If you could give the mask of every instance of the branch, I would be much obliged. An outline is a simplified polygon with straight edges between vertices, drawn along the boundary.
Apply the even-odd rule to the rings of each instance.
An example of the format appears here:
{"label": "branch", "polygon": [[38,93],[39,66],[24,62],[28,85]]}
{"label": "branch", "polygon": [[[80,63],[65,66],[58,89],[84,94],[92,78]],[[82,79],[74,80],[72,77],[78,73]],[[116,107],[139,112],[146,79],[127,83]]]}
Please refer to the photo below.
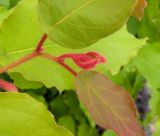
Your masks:
{"label": "branch", "polygon": [[0,74],[8,71],[8,70],[13,68],[29,60],[30,60],[35,57],[39,55],[38,54],[42,52],[43,51],[42,47],[47,38],[47,34],[45,33],[44,33],[37,45],[37,47],[35,51],[32,51],[34,52],[30,54],[22,58],[21,58],[18,60],[10,64],[3,68],[0,68]]}
{"label": "branch", "polygon": [[27,61],[32,59],[33,58],[37,56],[37,54],[38,53],[34,52],[30,54],[12,63],[6,66],[7,67],[0,68],[0,74],[8,71],[8,70],[13,68]]}
{"label": "branch", "polygon": [[48,37],[46,33],[44,33],[39,42],[37,45],[37,47],[35,51],[39,53],[43,52],[43,47],[45,40],[46,42],[47,37]]}
{"label": "branch", "polygon": [[59,58],[57,57],[55,57],[51,55],[43,53],[41,53],[38,55],[44,58],[48,59],[55,62],[59,64],[71,73],[72,75],[77,76],[77,73],[70,67],[63,62],[59,61]]}
{"label": "branch", "polygon": [[48,34],[43,34],[43,35],[40,40],[35,51],[32,51],[34,52],[30,54],[8,65],[6,67],[0,68],[0,74],[6,72],[11,69],[22,64],[22,63],[27,62],[27,61],[39,56],[40,56],[53,61],[59,64],[67,70],[72,74],[75,76],[77,76],[77,73],[70,67],[63,62],[60,61],[58,57],[55,57],[51,55],[43,53],[43,48],[42,48],[48,36],[46,35]]}

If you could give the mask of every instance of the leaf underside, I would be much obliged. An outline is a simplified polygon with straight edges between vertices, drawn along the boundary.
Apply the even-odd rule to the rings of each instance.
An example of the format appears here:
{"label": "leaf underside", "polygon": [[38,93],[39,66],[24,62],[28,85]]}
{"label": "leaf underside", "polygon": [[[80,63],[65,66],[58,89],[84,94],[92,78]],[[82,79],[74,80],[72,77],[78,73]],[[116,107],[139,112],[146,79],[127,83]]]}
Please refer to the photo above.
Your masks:
{"label": "leaf underside", "polygon": [[147,6],[147,1],[145,0],[138,0],[137,4],[134,10],[133,11],[132,16],[136,17],[138,20],[141,20],[143,16],[144,12],[144,10]]}
{"label": "leaf underside", "polygon": [[96,122],[99,125],[104,128],[113,130],[120,136],[145,136],[144,132],[141,127],[136,118],[136,114],[137,110],[136,110],[134,102],[128,93],[128,92],[113,83],[103,75],[99,73],[91,71],[84,71],[79,74],[76,80],[75,84],[77,93],[79,98],[90,112],[92,117]]}

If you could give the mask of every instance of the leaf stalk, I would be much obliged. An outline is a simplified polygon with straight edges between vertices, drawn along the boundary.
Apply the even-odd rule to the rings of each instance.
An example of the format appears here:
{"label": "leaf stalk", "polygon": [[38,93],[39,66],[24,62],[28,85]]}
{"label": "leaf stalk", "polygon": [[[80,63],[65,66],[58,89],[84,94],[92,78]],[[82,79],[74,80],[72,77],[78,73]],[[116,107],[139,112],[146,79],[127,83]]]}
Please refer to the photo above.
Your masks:
{"label": "leaf stalk", "polygon": [[42,57],[50,60],[55,62],[59,64],[71,73],[72,75],[77,76],[77,74],[73,69],[63,62],[60,62],[58,58],[58,57],[53,56],[48,54],[43,53],[43,46],[45,42],[48,37],[46,33],[44,33],[41,38],[37,45],[36,49],[30,54],[27,55],[8,65],[4,67],[0,68],[0,74],[7,72],[7,71],[16,67],[34,58],[40,56],[38,57]]}

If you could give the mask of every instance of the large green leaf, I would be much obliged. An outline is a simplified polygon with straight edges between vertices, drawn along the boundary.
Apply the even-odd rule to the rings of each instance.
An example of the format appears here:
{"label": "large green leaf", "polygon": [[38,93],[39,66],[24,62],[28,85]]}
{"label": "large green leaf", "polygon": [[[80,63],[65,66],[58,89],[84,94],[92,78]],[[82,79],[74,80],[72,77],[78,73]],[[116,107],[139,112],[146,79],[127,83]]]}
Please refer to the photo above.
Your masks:
{"label": "large green leaf", "polygon": [[75,83],[76,90],[79,98],[83,103],[86,107],[97,124],[104,128],[114,130],[117,134],[119,136],[143,136],[145,135],[141,127],[136,118],[136,110],[134,102],[131,97],[132,96],[129,96],[128,92],[119,86],[113,83],[102,74],[92,71],[82,71],[77,77]]}
{"label": "large green leaf", "polygon": [[[37,0],[27,1],[29,0],[24,0],[19,3],[17,7],[13,8],[14,12],[11,13],[7,19],[5,19],[0,27],[0,63],[4,66],[33,51],[36,45],[42,34],[38,21],[37,16],[37,9],[36,11],[37,4]],[[101,40],[95,44],[87,48],[81,50],[77,50],[67,49],[59,46],[49,41],[45,42],[45,51],[54,55],[60,55],[66,53],[81,53],[89,51],[96,51],[104,55],[107,59],[107,63],[103,65],[97,66],[96,70],[104,72],[108,70],[115,74],[119,71],[120,67],[124,65],[137,54],[138,50],[142,47],[146,40],[138,40],[133,36],[127,32],[125,27],[113,34],[108,37]],[[10,73],[16,72],[21,73],[25,79],[38,82],[42,82],[44,84],[48,87],[56,86],[60,90],[69,89],[73,89],[73,77],[70,73],[60,66],[55,63],[46,60],[41,58],[37,58],[9,71]],[[68,62],[73,68],[79,70],[72,62]],[[11,77],[16,78],[16,75]],[[20,78],[15,81],[18,82],[17,80],[20,80]]]}
{"label": "large green leaf", "polygon": [[85,47],[94,43],[98,40],[114,32],[121,27],[122,27],[129,17],[137,1],[138,0],[82,0],[39,0],[39,12],[40,20],[44,29],[47,33],[48,34],[50,39],[59,44],[65,47],[74,48],[81,48]]}
{"label": "large green leaf", "polygon": [[58,127],[54,121],[52,114],[48,112],[46,108],[40,103],[29,96],[25,94],[19,93],[2,93],[1,91],[0,96],[0,135],[5,136],[72,136],[72,134],[68,131],[61,127]]}

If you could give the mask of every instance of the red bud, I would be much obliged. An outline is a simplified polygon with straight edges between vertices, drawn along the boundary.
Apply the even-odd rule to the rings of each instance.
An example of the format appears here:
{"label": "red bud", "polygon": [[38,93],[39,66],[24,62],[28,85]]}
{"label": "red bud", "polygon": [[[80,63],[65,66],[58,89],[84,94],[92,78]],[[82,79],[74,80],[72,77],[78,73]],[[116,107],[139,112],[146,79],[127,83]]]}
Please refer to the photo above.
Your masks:
{"label": "red bud", "polygon": [[11,92],[17,92],[19,90],[16,88],[17,87],[12,84],[8,82],[1,79],[0,80],[0,88],[2,88],[4,90]]}
{"label": "red bud", "polygon": [[77,65],[83,69],[88,69],[86,70],[94,68],[97,64],[104,63],[106,62],[105,58],[97,53],[95,52],[89,52],[85,54],[65,54],[59,57],[58,57],[61,64],[62,61],[63,63],[66,58],[70,58],[73,59],[73,60]]}

